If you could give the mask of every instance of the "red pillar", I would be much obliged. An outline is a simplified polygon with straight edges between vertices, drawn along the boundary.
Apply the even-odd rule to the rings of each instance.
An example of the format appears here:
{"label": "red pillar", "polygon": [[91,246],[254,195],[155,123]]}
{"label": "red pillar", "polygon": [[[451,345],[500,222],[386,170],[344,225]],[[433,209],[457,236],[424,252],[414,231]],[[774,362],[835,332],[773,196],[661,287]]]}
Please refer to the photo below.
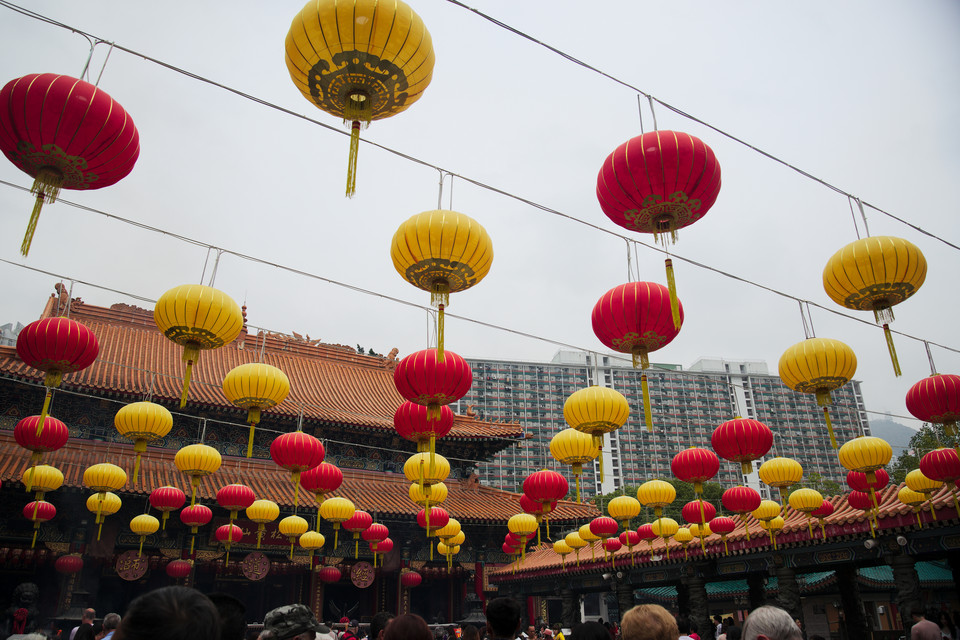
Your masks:
{"label": "red pillar", "polygon": [[485,606],[485,596],[483,588],[483,578],[484,564],[479,561],[475,563],[475,570],[474,589],[476,594]]}
{"label": "red pillar", "polygon": [[536,608],[535,597],[529,595],[526,600],[527,608],[527,615],[528,625],[532,625],[535,624],[536,617]]}

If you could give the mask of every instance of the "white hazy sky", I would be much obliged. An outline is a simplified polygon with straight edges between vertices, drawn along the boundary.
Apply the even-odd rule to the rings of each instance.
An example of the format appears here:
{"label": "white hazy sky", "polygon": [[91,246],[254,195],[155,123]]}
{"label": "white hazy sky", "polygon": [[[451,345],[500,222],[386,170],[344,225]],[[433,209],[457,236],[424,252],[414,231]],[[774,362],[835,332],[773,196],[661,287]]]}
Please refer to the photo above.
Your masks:
{"label": "white hazy sky", "polygon": [[[960,239],[955,190],[960,169],[960,6],[952,0],[780,3],[758,2],[571,2],[470,0],[473,6],[954,243]],[[399,278],[389,259],[389,240],[403,219],[437,205],[438,173],[363,143],[356,198],[343,198],[348,138],[114,49],[99,84],[131,114],[141,134],[141,157],[132,174],[102,191],[64,192],[63,198],[211,244],[420,304],[430,297]],[[606,220],[594,196],[596,174],[607,153],[640,131],[636,94],[444,0],[416,0],[413,5],[432,33],[437,59],[432,85],[413,107],[364,131],[365,138],[624,235],[634,235]],[[856,238],[847,199],[690,120],[658,107],[659,128],[688,131],[712,146],[723,168],[723,186],[716,204],[703,220],[681,231],[675,253],[864,319],[873,314],[842,311],[822,291],[821,272],[830,255]],[[590,330],[590,310],[603,292],[627,280],[624,241],[456,179],[452,207],[479,220],[492,236],[496,256],[489,276],[472,290],[452,296],[450,312],[586,348],[603,349]],[[284,64],[284,38],[301,1],[215,3],[172,0],[163,3],[35,0],[28,7],[61,22],[347,131],[338,120],[316,109],[296,91]],[[0,184],[4,229],[0,259],[154,299],[174,285],[201,281],[205,249],[61,204],[45,207],[28,260],[17,252],[32,204],[30,195]],[[215,285],[247,305],[250,325],[407,354],[427,346],[425,312],[227,255],[221,260]],[[783,350],[804,338],[797,303],[676,260],[678,287],[687,317],[679,337],[652,359],[689,365],[700,356],[767,360],[772,373]],[[916,296],[896,308],[894,328],[956,349],[958,251],[868,209],[871,234],[901,236],[919,245],[929,261],[927,282]],[[930,372],[922,342],[897,337],[903,377],[894,378],[880,329],[814,309],[816,335],[843,340],[856,351],[868,409],[906,416],[903,397],[909,387]],[[79,76],[89,49],[85,38],[0,7],[0,80],[44,71]],[[550,360],[556,346],[452,319],[447,324],[447,348],[469,357]],[[1,262],[0,323],[36,319],[56,279]],[[662,255],[640,247],[640,278],[664,282]],[[73,293],[94,304],[137,301],[77,283]],[[940,372],[960,372],[959,354],[934,347]],[[28,187],[30,179],[4,160],[0,164],[0,180]],[[110,47],[99,45],[90,68],[95,82]]]}

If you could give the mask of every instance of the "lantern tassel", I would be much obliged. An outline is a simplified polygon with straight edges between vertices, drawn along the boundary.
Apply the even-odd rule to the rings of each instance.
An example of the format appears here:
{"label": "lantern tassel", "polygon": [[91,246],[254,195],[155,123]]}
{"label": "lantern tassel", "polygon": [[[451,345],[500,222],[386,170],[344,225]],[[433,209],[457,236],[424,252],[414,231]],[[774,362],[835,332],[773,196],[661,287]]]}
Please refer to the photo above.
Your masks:
{"label": "lantern tassel", "polygon": [[935,509],[932,500],[928,498],[930,511],[932,516],[933,521],[937,521],[937,517]]}
{"label": "lantern tassel", "polygon": [[895,346],[893,341],[893,337],[888,324],[883,324],[883,328],[891,361],[893,365],[894,372],[897,377],[902,375],[896,352]]}
{"label": "lantern tassel", "polygon": [[581,504],[580,476],[579,474],[575,474],[576,499],[577,504]]}
{"label": "lantern tassel", "polygon": [[821,532],[821,536],[824,541],[826,539],[825,532],[825,528],[824,521],[822,518],[818,518]]}
{"label": "lantern tassel", "polygon": [[[195,539],[195,535],[191,535],[190,551],[190,555],[193,556],[194,550]],[[198,528],[194,527],[192,529],[192,533],[195,534],[197,529]]]}
{"label": "lantern tassel", "polygon": [[293,538],[291,538],[290,551],[289,559],[290,557],[291,561],[294,557],[294,547]]}
{"label": "lantern tassel", "polygon": [[652,408],[650,402],[650,396],[647,376],[645,372],[641,376],[641,384],[643,400],[644,416],[648,434],[653,432],[652,415]]}
{"label": "lantern tassel", "polygon": [[602,448],[603,444],[603,434],[593,434],[593,443],[600,453],[599,454],[599,462],[600,480],[602,485],[604,479],[604,475],[603,452]]}
{"label": "lantern tassel", "polygon": [[256,423],[252,422],[251,421],[249,430],[247,448],[246,457],[251,459],[252,453],[254,440],[254,436]]}
{"label": "lantern tassel", "polygon": [[133,474],[133,483],[135,486],[138,482],[138,478],[141,460],[141,453],[137,451],[135,458],[135,462]]}
{"label": "lantern tassel", "polygon": [[808,512],[807,516],[808,532],[809,530],[810,539],[813,540],[814,536],[812,528],[812,522],[810,516]]}
{"label": "lantern tassel", "polygon": [[28,254],[37,225],[41,210],[45,201],[49,200],[51,204],[55,202],[59,195],[63,180],[63,176],[60,171],[51,167],[43,167],[39,171],[31,188],[31,193],[36,196],[34,206],[21,247],[21,253],[25,258]]}
{"label": "lantern tassel", "polygon": [[348,162],[348,167],[346,189],[346,197],[352,197],[356,193],[356,177],[361,125],[360,121],[354,120],[351,126],[350,142]]}
{"label": "lantern tassel", "polygon": [[258,526],[257,537],[257,549],[261,549],[261,544],[262,538],[264,531],[264,524],[260,523]]}
{"label": "lantern tassel", "polygon": [[39,523],[37,523],[34,528],[34,531],[31,544],[31,549],[35,547],[35,544],[37,537],[39,529]]}
{"label": "lantern tassel", "polygon": [[920,514],[920,510],[918,509],[914,511],[917,519],[918,525],[918,527],[922,529],[923,525]]}
{"label": "lantern tassel", "polygon": [[358,559],[359,541],[359,539],[355,537],[355,559]]}
{"label": "lantern tassel", "polygon": [[22,243],[20,251],[22,256],[27,257],[29,252],[42,208],[44,203],[45,197],[43,193],[39,193],[36,197],[34,205]]}
{"label": "lantern tassel", "polygon": [[832,448],[838,449],[837,441],[836,441],[829,412],[829,408],[827,406],[823,406],[823,412],[824,418],[827,426],[831,444]]}
{"label": "lantern tassel", "polygon": [[37,426],[36,435],[38,438],[42,433],[45,421],[48,414],[50,405],[52,398],[52,389],[47,386],[43,406]]}
{"label": "lantern tassel", "polygon": [[165,532],[165,525],[167,520],[169,516],[169,512],[165,510],[162,514],[161,521],[161,530]]}
{"label": "lantern tassel", "polygon": [[315,529],[318,534],[320,531],[320,522],[321,518],[320,507],[322,501],[320,499],[320,494],[316,494],[316,498],[318,506],[317,511],[316,524]]}
{"label": "lantern tassel", "polygon": [[752,473],[753,469],[751,461],[741,462],[741,470],[744,475],[748,475],[748,474]]}
{"label": "lantern tassel", "polygon": [[298,502],[300,479],[301,472],[297,471],[293,471],[291,475],[291,479],[294,485],[295,494],[294,499],[294,508],[296,509]]}
{"label": "lantern tassel", "polygon": [[727,540],[725,534],[724,536],[723,534],[722,539],[724,546],[724,551],[725,555],[729,555]]}
{"label": "lantern tassel", "polygon": [[228,546],[226,550],[225,563],[225,567],[229,567],[230,549]]}
{"label": "lantern tassel", "polygon": [[339,523],[334,523],[335,535],[335,540],[334,549],[338,548],[338,541],[339,527]]}
{"label": "lantern tassel", "polygon": [[665,261],[666,275],[669,293],[674,330],[680,330],[681,326],[681,321],[679,309],[679,303],[676,291],[676,287],[672,259],[668,258]]}
{"label": "lantern tassel", "polygon": [[140,536],[140,543],[138,553],[138,558],[143,556],[142,555],[142,548],[144,540],[144,536]]}
{"label": "lantern tassel", "polygon": [[198,477],[192,475],[191,480],[191,490],[192,488],[191,497],[191,506],[194,506],[196,503],[196,496],[198,487],[200,481]]}
{"label": "lantern tassel", "polygon": [[187,362],[186,369],[183,381],[183,387],[179,407],[184,408],[186,404],[188,396],[192,369],[193,364],[193,360],[188,360]]}
{"label": "lantern tassel", "polygon": [[437,360],[440,364],[444,362],[444,322],[445,312],[444,314],[445,305],[441,303],[438,307],[437,334],[438,341],[437,356]]}

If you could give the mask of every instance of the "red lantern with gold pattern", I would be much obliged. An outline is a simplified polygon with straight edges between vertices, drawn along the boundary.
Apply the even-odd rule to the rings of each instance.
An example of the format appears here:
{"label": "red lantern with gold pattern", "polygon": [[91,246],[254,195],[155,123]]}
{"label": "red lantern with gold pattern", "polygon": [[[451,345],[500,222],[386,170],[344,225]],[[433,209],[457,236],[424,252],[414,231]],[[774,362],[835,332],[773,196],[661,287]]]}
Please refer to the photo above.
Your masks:
{"label": "red lantern with gold pattern", "polygon": [[115,184],[131,172],[139,156],[139,135],[132,119],[120,105],[101,89],[80,79],[54,74],[32,74],[9,81],[0,92],[0,149],[13,164],[35,179],[31,191],[37,198],[21,249],[22,255],[27,256],[43,203],[55,202],[61,188],[80,190],[97,189]]}
{"label": "red lantern with gold pattern", "polygon": [[14,438],[20,446],[31,451],[31,465],[39,465],[43,453],[58,450],[65,445],[69,437],[68,427],[61,421],[50,416],[45,418],[43,431],[38,430],[41,416],[30,416],[19,420],[14,429]]}
{"label": "red lantern with gold pattern", "polygon": [[922,474],[932,480],[947,483],[950,488],[955,508],[960,518],[960,503],[957,496],[957,483],[960,479],[960,457],[955,449],[949,448],[939,448],[924,454],[919,463],[919,468]]}
{"label": "red lantern with gold pattern", "polygon": [[243,536],[243,530],[238,526],[231,524],[219,526],[215,532],[216,539],[224,545],[226,551],[225,566],[229,566],[229,556],[232,544],[241,540]]}
{"label": "red lantern with gold pattern", "polygon": [[811,512],[811,516],[819,518],[818,519],[821,531],[822,538],[825,539],[825,526],[824,519],[834,513],[835,508],[831,502],[825,499],[824,499],[821,507]]}
{"label": "red lantern with gold pattern", "polygon": [[914,384],[906,394],[906,407],[914,417],[922,421],[943,424],[945,432],[952,437],[957,433],[956,424],[960,417],[960,376],[949,374],[934,374]]}
{"label": "red lantern with gold pattern", "polygon": [[193,554],[194,546],[194,537],[197,532],[198,527],[207,525],[211,520],[213,515],[212,510],[204,505],[197,504],[185,508],[180,511],[180,518],[183,524],[191,528],[191,540],[190,553]]}
{"label": "red lantern with gold pattern", "polygon": [[323,566],[317,572],[319,581],[329,584],[341,581],[342,573],[338,567],[333,566]]}
{"label": "red lantern with gold pattern", "polygon": [[394,371],[394,380],[397,391],[408,401],[427,407],[427,420],[438,420],[441,416],[440,406],[449,404],[462,398],[469,390],[472,384],[472,371],[465,359],[450,350],[444,350],[443,360],[438,360],[437,349],[427,349],[410,354],[401,360]]}
{"label": "red lantern with gold pattern", "polygon": [[[846,478],[848,485],[852,490],[869,493],[871,486],[865,472],[849,471]],[[887,486],[890,479],[887,471],[883,468],[874,470],[875,481],[872,487],[875,491],[881,490]]]}
{"label": "red lantern with gold pattern", "polygon": [[357,509],[349,519],[341,523],[342,528],[352,533],[355,544],[355,559],[358,558],[359,541],[361,534],[365,533],[369,527],[373,524],[373,519],[371,515],[365,511]]}
{"label": "red lantern with gold pattern", "polygon": [[185,503],[186,498],[184,492],[178,488],[170,486],[164,486],[154,489],[149,495],[149,501],[152,507],[162,512],[161,525],[165,531],[165,524],[169,516],[170,512],[180,509]]}
{"label": "red lantern with gold pattern", "polygon": [[527,476],[522,485],[524,495],[542,506],[541,515],[547,524],[547,537],[550,538],[549,525],[549,515],[558,501],[566,497],[569,491],[569,483],[563,475],[554,471],[543,469]]}
{"label": "red lantern with gold pattern", "polygon": [[296,508],[298,500],[301,473],[318,466],[324,461],[325,451],[323,444],[315,437],[301,431],[297,431],[289,433],[282,434],[273,440],[270,447],[271,458],[279,466],[291,472],[291,480],[295,488],[294,507]]}
{"label": "red lantern with gold pattern", "polygon": [[422,577],[420,573],[412,570],[406,570],[401,573],[401,585],[406,588],[413,588],[419,586],[422,582]]}
{"label": "red lantern with gold pattern", "polygon": [[637,533],[641,540],[647,542],[648,551],[652,549],[652,542],[660,537],[653,531],[652,524],[648,523],[639,526],[637,529]]}
{"label": "red lantern with gold pattern", "polygon": [[751,513],[761,505],[762,498],[758,491],[749,487],[743,486],[736,486],[728,489],[723,492],[721,500],[723,507],[729,511],[740,515],[746,531],[749,531],[747,524],[746,515]]}
{"label": "red lantern with gold pattern", "polygon": [[851,491],[847,498],[847,502],[852,508],[863,511],[867,517],[871,531],[871,536],[875,538],[875,524],[876,516],[874,510],[874,504],[869,494],[861,491]]}
{"label": "red lantern with gold pattern", "polygon": [[449,521],[449,515],[447,511],[440,507],[431,507],[428,521],[426,510],[422,509],[418,512],[417,519],[417,524],[426,530],[427,536],[432,536],[434,532],[446,526]]}
{"label": "red lantern with gold pattern", "polygon": [[216,495],[216,500],[219,505],[230,512],[230,524],[236,519],[238,511],[244,510],[251,506],[256,499],[255,495],[253,490],[247,486],[242,484],[230,484],[221,488]]}
{"label": "red lantern with gold pattern", "polygon": [[388,537],[382,540],[370,542],[369,545],[370,550],[374,555],[374,567],[378,566],[378,556],[382,556],[393,551],[394,543],[391,538]]}
{"label": "red lantern with gold pattern", "polygon": [[82,557],[76,554],[70,554],[68,555],[64,555],[57,558],[54,565],[57,572],[64,574],[72,574],[81,572],[84,565]]}
{"label": "red lantern with gold pattern", "polygon": [[773,434],[768,426],[757,420],[737,417],[718,426],[712,434],[711,443],[714,450],[718,455],[726,460],[741,463],[742,474],[748,474],[752,472],[752,461],[757,460],[767,454],[773,444]]}
{"label": "red lantern with gold pattern", "polygon": [[42,524],[51,520],[55,517],[57,512],[56,507],[52,504],[43,500],[39,500],[28,503],[24,508],[22,512],[25,518],[32,521],[34,531],[30,548],[34,548],[39,528]]}
{"label": "red lantern with gold pattern", "polygon": [[394,414],[394,428],[401,437],[417,443],[417,452],[435,451],[435,440],[446,436],[453,426],[454,416],[453,412],[447,405],[441,406],[439,419],[428,419],[428,410],[426,406],[408,401],[401,404]]}
{"label": "red lantern with gold pattern", "polygon": [[734,519],[724,516],[719,516],[710,520],[710,530],[714,533],[720,535],[724,545],[725,554],[729,554],[727,544],[726,535],[733,532],[736,528],[736,523]]}
{"label": "red lantern with gold pattern", "polygon": [[170,578],[177,579],[187,578],[192,570],[193,566],[191,562],[184,560],[173,560],[166,565],[165,572]]}
{"label": "red lantern with gold pattern", "polygon": [[[711,503],[698,500],[693,500],[684,505],[681,511],[682,518],[688,523],[694,524],[711,523],[716,516],[716,509]],[[701,506],[702,504],[703,510],[701,516]]]}

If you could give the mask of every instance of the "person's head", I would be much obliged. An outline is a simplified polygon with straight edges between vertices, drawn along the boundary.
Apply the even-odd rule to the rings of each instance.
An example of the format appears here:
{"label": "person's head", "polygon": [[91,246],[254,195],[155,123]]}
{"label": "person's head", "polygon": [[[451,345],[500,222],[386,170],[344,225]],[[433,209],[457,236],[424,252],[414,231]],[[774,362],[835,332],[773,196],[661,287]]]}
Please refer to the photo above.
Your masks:
{"label": "person's head", "polygon": [[621,620],[621,633],[623,640],[676,640],[679,635],[676,619],[665,609],[659,605],[649,604],[635,606],[624,614]]}
{"label": "person's head", "polygon": [[480,630],[475,626],[471,624],[467,624],[462,627],[462,640],[480,640]]}
{"label": "person's head", "polygon": [[610,633],[602,623],[598,622],[585,622],[574,626],[571,631],[570,640],[610,640]]}
{"label": "person's head", "polygon": [[381,636],[389,622],[395,617],[392,613],[385,611],[381,611],[374,615],[371,621],[368,636],[369,640],[382,640]]}
{"label": "person's head", "polygon": [[744,625],[742,637],[746,640],[802,640],[802,634],[789,613],[780,608],[772,606],[763,606],[756,609],[749,614]]}
{"label": "person's head", "polygon": [[531,637],[535,636],[537,631],[534,625],[528,625],[526,630],[526,634],[530,637]]}
{"label": "person's head", "polygon": [[735,626],[735,622],[733,618],[732,617],[728,617],[723,620],[723,624],[725,628],[729,628]]}
{"label": "person's head", "polygon": [[719,614],[715,614],[712,619],[715,624],[722,624],[722,616]]}
{"label": "person's head", "polygon": [[116,613],[108,613],[104,618],[102,627],[104,631],[108,633],[117,629],[121,623],[121,616]]}
{"label": "person's head", "polygon": [[552,630],[554,631],[554,634],[561,632],[562,627],[560,623],[559,622],[555,622],[552,626]]}
{"label": "person's head", "polygon": [[91,623],[95,620],[96,616],[96,612],[93,608],[88,608],[83,610],[81,618],[81,623]]}
{"label": "person's head", "polygon": [[355,636],[358,635],[360,623],[357,619],[350,619],[346,626],[346,629]]}
{"label": "person's head", "polygon": [[511,598],[501,597],[489,601],[486,608],[487,627],[491,637],[500,638],[513,638],[519,629],[521,620],[521,609],[519,603]]}
{"label": "person's head", "polygon": [[727,630],[727,640],[741,640],[742,634],[742,627],[732,626]]}
{"label": "person's head", "polygon": [[220,624],[220,640],[241,640],[245,638],[247,626],[245,620],[246,607],[239,599],[224,593],[212,593],[207,596],[212,601],[218,612]]}
{"label": "person's head", "polygon": [[387,625],[383,634],[383,640],[432,640],[433,636],[425,620],[416,614],[405,614],[394,617]]}
{"label": "person's head", "polygon": [[689,620],[686,616],[680,615],[676,619],[679,634],[684,635],[689,635],[691,629],[691,625]]}
{"label": "person's head", "polygon": [[279,607],[268,612],[264,618],[264,631],[270,631],[273,635],[272,640],[287,640],[295,638],[299,640],[313,640],[318,632],[329,632],[328,628],[319,623],[310,609],[303,604],[292,604]]}
{"label": "person's head", "polygon": [[166,640],[171,637],[180,640],[209,640],[220,636],[219,614],[210,599],[194,589],[177,586],[158,589],[147,593],[132,601],[115,635],[115,640]]}

